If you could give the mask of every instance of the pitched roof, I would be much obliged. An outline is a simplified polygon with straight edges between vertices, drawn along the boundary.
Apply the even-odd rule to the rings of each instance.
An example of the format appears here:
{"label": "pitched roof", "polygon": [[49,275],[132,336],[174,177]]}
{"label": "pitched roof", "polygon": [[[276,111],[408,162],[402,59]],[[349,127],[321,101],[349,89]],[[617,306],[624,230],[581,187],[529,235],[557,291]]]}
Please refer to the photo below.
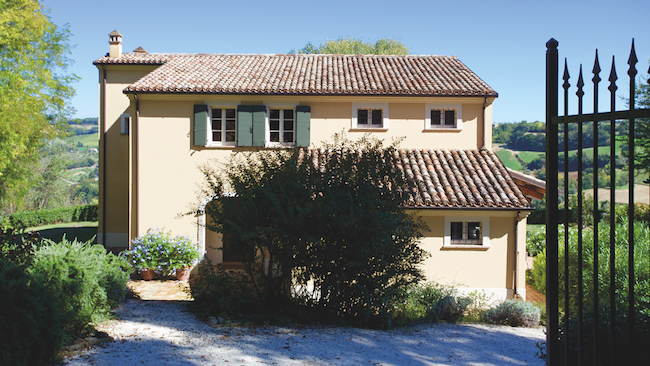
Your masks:
{"label": "pitched roof", "polygon": [[[407,182],[405,207],[417,209],[437,209],[441,208],[460,209],[508,209],[512,210],[531,209],[529,202],[496,155],[490,150],[446,150],[424,149],[401,149],[395,151],[394,160],[397,170],[402,172]],[[321,164],[328,159],[331,152],[320,149],[309,149],[305,159]]]}
{"label": "pitched roof", "polygon": [[411,185],[411,189],[406,206],[411,208],[494,208],[531,209],[530,204],[516,183],[511,177],[502,163],[492,151],[486,150],[440,150],[418,149],[403,149],[398,151],[399,159],[398,169],[404,172]]}
{"label": "pitched roof", "polygon": [[129,64],[134,65],[162,65],[155,70],[126,88],[125,93],[207,93],[230,94],[349,95],[495,96],[496,92],[454,56],[376,55],[312,55],[300,54],[278,55],[208,54],[124,53],[120,58],[103,57],[95,61],[95,65]]}

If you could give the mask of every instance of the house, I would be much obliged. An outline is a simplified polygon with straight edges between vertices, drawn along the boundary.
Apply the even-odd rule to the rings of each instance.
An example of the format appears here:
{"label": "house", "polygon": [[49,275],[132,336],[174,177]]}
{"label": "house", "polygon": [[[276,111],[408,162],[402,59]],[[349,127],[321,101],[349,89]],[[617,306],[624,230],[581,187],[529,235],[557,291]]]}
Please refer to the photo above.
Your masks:
{"label": "house", "polygon": [[100,155],[99,242],[111,249],[125,248],[131,239],[143,234],[150,228],[164,228],[172,233],[193,236],[215,264],[225,262],[221,251],[210,248],[221,247],[221,236],[204,228],[206,217],[183,216],[197,200],[198,186],[204,179],[198,167],[210,161],[226,161],[233,152],[296,146],[314,146],[343,130],[352,139],[369,133],[387,141],[401,136],[401,167],[415,186],[404,209],[416,211],[430,228],[420,244],[433,255],[423,264],[429,279],[456,285],[466,291],[481,289],[497,298],[525,296],[525,249],[526,217],[531,209],[529,202],[491,149],[492,104],[498,94],[454,56],[177,54],[167,53],[149,53],[140,47],[130,53],[122,53],[122,36],[115,30],[109,35],[110,53],[94,61],[100,75]]}

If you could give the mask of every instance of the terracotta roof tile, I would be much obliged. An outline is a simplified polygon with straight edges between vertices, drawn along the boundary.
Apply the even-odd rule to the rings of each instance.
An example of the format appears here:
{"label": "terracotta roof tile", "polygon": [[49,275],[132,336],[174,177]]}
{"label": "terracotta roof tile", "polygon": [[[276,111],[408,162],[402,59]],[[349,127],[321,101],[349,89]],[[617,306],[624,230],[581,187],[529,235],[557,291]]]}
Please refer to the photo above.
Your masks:
{"label": "terracotta roof tile", "polygon": [[93,63],[97,65],[128,64],[137,65],[162,65],[129,87],[124,92],[175,93],[293,94],[358,95],[432,95],[497,96],[496,92],[454,56],[374,55],[281,55],[201,54],[125,53],[119,58],[102,57]]}
{"label": "terracotta roof tile", "polygon": [[[531,209],[530,203],[494,153],[487,150],[441,150],[419,149],[400,149],[394,153],[394,162],[396,170],[403,173],[407,181],[405,207],[427,209],[441,208],[512,209]],[[303,158],[324,170],[327,157],[331,153],[320,149],[311,149],[304,152]]]}

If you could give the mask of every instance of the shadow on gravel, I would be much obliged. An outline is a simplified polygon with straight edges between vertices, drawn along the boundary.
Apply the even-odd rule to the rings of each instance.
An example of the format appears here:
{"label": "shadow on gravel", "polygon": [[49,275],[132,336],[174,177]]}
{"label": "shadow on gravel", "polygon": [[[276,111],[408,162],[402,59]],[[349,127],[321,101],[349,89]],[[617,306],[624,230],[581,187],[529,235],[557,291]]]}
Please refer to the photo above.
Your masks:
{"label": "shadow on gravel", "polygon": [[67,365],[109,365],[122,364],[167,365],[219,365],[223,364],[252,365],[270,364],[285,365],[354,365],[358,364],[399,365],[544,365],[543,361],[535,357],[536,342],[543,342],[543,333],[537,330],[477,325],[429,324],[388,331],[335,327],[228,327],[212,328],[201,322],[192,314],[186,311],[182,302],[129,300],[116,312],[121,319],[108,327],[107,331],[116,338],[114,342],[97,347],[88,353],[66,360]]}

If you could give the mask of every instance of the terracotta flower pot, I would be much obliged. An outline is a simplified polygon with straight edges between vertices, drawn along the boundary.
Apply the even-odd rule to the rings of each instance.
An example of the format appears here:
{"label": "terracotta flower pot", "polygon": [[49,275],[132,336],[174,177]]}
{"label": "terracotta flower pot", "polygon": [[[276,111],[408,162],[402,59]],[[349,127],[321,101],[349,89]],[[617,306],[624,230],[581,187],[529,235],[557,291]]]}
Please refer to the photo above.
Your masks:
{"label": "terracotta flower pot", "polygon": [[188,281],[190,277],[191,268],[185,268],[183,269],[177,269],[176,272],[176,276],[177,280],[182,281]]}
{"label": "terracotta flower pot", "polygon": [[141,271],[142,276],[144,280],[153,280],[154,276],[155,278],[155,273],[153,269],[149,269]]}

